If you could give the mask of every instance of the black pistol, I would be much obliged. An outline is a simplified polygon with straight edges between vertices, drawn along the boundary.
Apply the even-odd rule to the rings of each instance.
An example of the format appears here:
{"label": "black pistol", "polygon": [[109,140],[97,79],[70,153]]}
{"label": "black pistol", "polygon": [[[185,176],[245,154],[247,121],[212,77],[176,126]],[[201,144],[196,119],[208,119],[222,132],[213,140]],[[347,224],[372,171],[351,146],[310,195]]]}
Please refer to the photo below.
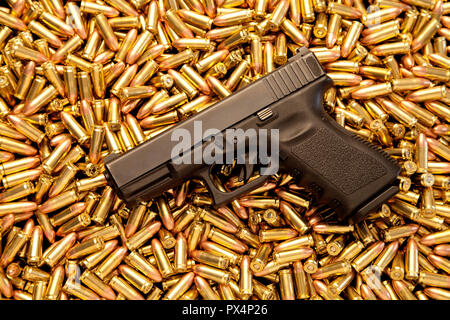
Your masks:
{"label": "black pistol", "polygon": [[[150,140],[123,154],[112,154],[105,159],[105,174],[109,184],[120,198],[131,205],[153,198],[191,178],[202,178],[209,190],[216,207],[223,205],[262,185],[270,176],[260,174],[257,178],[248,180],[253,169],[253,164],[246,164],[245,180],[249,182],[227,193],[216,186],[212,174],[213,163],[180,163],[179,159],[174,159],[172,151],[179,141],[173,141],[173,132],[188,132],[194,135],[190,144],[183,154],[183,159],[193,159],[195,152],[214,142],[211,136],[195,137],[194,126],[200,122],[204,130],[211,128],[223,133],[231,129],[253,129],[259,133],[260,129],[278,130],[279,144],[279,167],[291,173],[298,185],[314,190],[318,203],[325,203],[335,211],[339,220],[349,218],[356,223],[398,192],[395,182],[400,170],[395,161],[379,148],[351,133],[336,123],[324,110],[322,104],[323,94],[332,84],[313,53],[303,46],[286,64],[202,111],[181,122]],[[223,153],[224,157],[231,152],[228,144]]]}

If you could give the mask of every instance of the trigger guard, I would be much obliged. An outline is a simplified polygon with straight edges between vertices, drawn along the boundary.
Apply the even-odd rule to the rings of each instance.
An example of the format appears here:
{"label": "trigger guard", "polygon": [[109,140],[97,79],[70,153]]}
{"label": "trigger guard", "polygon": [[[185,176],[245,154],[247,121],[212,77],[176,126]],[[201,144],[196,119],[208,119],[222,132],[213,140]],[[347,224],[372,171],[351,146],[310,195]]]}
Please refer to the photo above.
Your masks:
{"label": "trigger guard", "polygon": [[268,175],[264,175],[260,176],[254,180],[243,185],[232,191],[224,192],[220,191],[215,185],[211,177],[211,166],[205,167],[198,171],[196,176],[201,179],[205,182],[210,193],[214,203],[214,207],[219,207],[226,204],[235,199],[243,195],[264,184],[270,176]]}
{"label": "trigger guard", "polygon": [[224,196],[228,193],[221,192],[215,185],[212,179],[211,180],[212,168],[214,166],[206,166],[208,167],[204,167],[196,173],[197,176],[205,182],[209,192],[213,200],[214,204],[226,202],[227,197]]}

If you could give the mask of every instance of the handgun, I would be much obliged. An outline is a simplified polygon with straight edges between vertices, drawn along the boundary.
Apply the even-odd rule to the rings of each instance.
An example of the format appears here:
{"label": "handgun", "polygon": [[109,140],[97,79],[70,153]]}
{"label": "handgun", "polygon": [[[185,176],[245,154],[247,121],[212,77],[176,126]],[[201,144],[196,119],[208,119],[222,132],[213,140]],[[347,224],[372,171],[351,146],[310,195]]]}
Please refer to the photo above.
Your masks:
{"label": "handgun", "polygon": [[[289,172],[299,186],[314,191],[316,204],[326,204],[335,211],[338,220],[348,219],[355,223],[363,219],[365,215],[376,210],[399,191],[396,182],[400,169],[395,160],[378,147],[350,132],[335,122],[323,108],[323,94],[333,84],[314,54],[305,47],[301,47],[284,65],[228,96],[202,111],[180,122],[153,138],[122,154],[112,154],[105,158],[105,175],[108,182],[118,196],[130,205],[150,200],[190,179],[202,179],[209,191],[216,209],[264,184],[270,176],[260,175],[253,179],[249,179],[254,166],[245,164],[244,184],[230,191],[217,187],[212,176],[215,163],[181,163],[173,159],[172,150],[179,141],[173,141],[173,133],[177,130],[194,133],[195,126],[200,121],[204,129],[213,128],[217,131],[225,132],[229,129],[257,129],[278,130],[280,168]],[[187,157],[192,157],[196,150],[213,142],[210,136],[198,136],[193,138],[187,150]],[[224,149],[224,155],[229,153]]]}

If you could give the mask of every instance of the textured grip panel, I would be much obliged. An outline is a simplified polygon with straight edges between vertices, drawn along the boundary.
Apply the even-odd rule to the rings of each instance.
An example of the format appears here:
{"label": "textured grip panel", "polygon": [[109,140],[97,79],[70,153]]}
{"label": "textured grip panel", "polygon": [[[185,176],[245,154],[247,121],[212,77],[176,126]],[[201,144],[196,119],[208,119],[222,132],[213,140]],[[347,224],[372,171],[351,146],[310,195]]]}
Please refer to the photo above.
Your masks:
{"label": "textured grip panel", "polygon": [[385,168],[368,154],[364,153],[348,144],[343,139],[336,135],[328,135],[325,128],[319,128],[307,139],[292,148],[292,154],[322,176],[345,194],[349,195],[357,191],[368,184],[378,179],[387,173]]}

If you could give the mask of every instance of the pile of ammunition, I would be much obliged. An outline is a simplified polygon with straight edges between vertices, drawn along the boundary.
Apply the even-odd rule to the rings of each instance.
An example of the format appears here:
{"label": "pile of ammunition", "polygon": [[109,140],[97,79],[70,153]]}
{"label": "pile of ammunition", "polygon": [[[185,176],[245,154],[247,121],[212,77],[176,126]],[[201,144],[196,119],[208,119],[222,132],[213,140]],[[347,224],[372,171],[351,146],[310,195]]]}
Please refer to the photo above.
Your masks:
{"label": "pile of ammunition", "polygon": [[[371,4],[356,0],[106,0],[67,2],[61,0],[7,0],[9,7],[0,7],[0,297],[4,299],[119,299],[306,299],[317,300],[370,299],[450,299],[450,95],[450,3],[439,0],[374,0]],[[103,160],[108,154],[126,152],[287,62],[300,46],[310,47],[336,85],[324,94],[325,109],[346,129],[379,146],[398,161],[402,169],[398,181],[401,192],[362,222],[352,225],[334,222],[331,208],[316,205],[314,193],[298,186],[288,173],[280,173],[246,196],[216,210],[202,181],[191,180],[157,198],[132,208],[125,205],[105,182]],[[242,184],[229,164],[217,172],[217,181],[225,191]]]}

